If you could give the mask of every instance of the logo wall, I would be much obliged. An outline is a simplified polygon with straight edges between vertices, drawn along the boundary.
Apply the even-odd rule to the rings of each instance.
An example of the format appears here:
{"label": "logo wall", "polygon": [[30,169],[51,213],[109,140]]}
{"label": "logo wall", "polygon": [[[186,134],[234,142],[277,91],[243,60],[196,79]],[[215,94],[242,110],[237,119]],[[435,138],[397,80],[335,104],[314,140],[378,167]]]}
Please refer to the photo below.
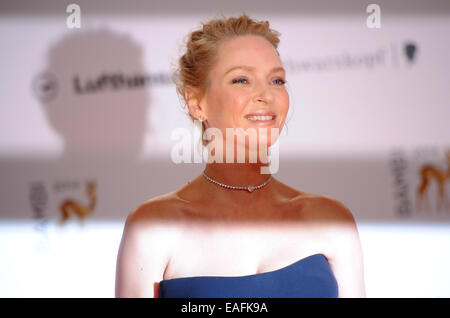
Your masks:
{"label": "logo wall", "polygon": [[409,151],[400,148],[392,150],[390,160],[392,176],[393,195],[395,200],[395,205],[394,210],[396,215],[402,218],[413,219],[446,219],[450,218],[450,205],[449,201],[450,183],[450,147],[442,149],[439,147],[427,146],[429,147],[422,147]]}

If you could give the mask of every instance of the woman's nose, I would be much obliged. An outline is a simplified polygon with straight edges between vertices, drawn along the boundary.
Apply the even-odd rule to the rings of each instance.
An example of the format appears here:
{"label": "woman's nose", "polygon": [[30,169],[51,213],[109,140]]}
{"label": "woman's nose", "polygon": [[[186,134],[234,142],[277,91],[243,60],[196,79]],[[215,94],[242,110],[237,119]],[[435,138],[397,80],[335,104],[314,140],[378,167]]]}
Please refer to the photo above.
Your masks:
{"label": "woman's nose", "polygon": [[271,103],[273,100],[273,96],[269,89],[267,87],[263,87],[255,96],[255,100],[258,102],[260,102]]}

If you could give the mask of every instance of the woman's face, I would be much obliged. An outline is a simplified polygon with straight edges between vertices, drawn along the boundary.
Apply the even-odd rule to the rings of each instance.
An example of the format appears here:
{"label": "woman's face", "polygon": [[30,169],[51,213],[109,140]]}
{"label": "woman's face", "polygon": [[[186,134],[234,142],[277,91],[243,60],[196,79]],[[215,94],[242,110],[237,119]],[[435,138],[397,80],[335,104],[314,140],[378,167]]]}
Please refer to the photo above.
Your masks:
{"label": "woman's face", "polygon": [[[286,74],[275,48],[265,38],[255,35],[246,35],[227,40],[219,44],[217,61],[210,73],[210,85],[201,103],[207,119],[208,127],[216,127],[221,130],[224,138],[226,137],[226,128],[244,128],[242,129],[254,128],[258,136],[258,144],[264,140],[269,148],[277,140],[271,140],[270,136],[271,128],[278,128],[280,133],[285,121],[289,106],[289,96],[284,84]],[[254,120],[247,118],[251,113],[271,114],[275,116],[273,120]],[[268,132],[267,138],[259,135],[259,127],[266,127]]]}

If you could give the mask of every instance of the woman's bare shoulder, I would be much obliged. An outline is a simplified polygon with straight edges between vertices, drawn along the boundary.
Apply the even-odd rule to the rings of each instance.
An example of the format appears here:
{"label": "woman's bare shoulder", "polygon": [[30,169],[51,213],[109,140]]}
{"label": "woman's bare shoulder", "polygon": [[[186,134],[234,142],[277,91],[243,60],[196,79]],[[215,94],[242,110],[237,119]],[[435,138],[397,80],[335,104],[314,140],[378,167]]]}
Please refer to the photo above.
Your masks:
{"label": "woman's bare shoulder", "polygon": [[302,219],[305,219],[313,221],[327,221],[331,223],[338,224],[346,223],[347,224],[354,224],[354,218],[352,213],[348,207],[340,201],[327,195],[313,193],[303,192],[296,196],[293,201],[306,207],[302,211]]}
{"label": "woman's bare shoulder", "polygon": [[164,222],[177,220],[181,214],[181,203],[174,194],[173,192],[169,193],[156,196],[144,202],[139,205],[129,214],[127,218],[127,222],[133,223],[146,224],[155,224],[159,221],[164,221]]}

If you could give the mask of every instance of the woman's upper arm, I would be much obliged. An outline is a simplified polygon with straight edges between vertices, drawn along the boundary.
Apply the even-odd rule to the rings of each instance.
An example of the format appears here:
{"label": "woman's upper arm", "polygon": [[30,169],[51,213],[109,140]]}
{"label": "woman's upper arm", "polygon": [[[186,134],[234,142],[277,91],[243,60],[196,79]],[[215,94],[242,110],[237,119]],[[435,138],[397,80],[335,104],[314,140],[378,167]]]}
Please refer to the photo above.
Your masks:
{"label": "woman's upper arm", "polygon": [[138,208],[129,215],[126,220],[118,253],[116,267],[115,297],[159,297],[159,282],[163,279],[165,270],[169,259],[168,245],[168,232],[163,222],[159,222],[158,219],[149,220],[147,216],[149,211],[147,206],[144,213],[143,208]]}
{"label": "woman's upper arm", "polygon": [[336,217],[331,225],[330,238],[332,249],[332,253],[329,260],[332,269],[337,281],[339,292],[338,297],[366,297],[364,275],[363,255],[359,236],[356,224],[352,214],[349,209],[339,202],[335,201],[334,212]]}

